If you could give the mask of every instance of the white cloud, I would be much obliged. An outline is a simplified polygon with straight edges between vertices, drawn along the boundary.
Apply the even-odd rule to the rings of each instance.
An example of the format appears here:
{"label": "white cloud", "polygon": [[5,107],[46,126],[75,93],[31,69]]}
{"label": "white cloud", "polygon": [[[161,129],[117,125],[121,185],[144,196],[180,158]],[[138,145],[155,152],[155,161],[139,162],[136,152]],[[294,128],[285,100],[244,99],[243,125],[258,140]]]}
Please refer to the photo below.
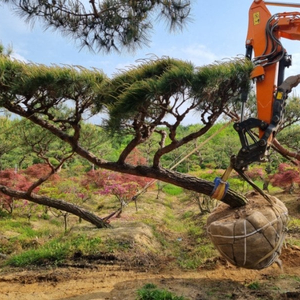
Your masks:
{"label": "white cloud", "polygon": [[23,62],[28,63],[28,60],[21,55],[17,53],[13,52],[10,56],[12,58]]}
{"label": "white cloud", "polygon": [[209,64],[217,60],[221,59],[206,46],[202,44],[198,44],[194,43],[195,44],[187,44],[178,46],[174,46],[166,48],[163,47],[158,49],[155,53],[158,57],[167,56],[178,59],[181,59],[185,61],[189,61],[190,62],[196,66],[201,66]]}
{"label": "white cloud", "polygon": [[[293,53],[292,56],[292,66],[286,69],[285,74],[285,78],[290,77],[288,76],[299,75],[300,73],[300,53]],[[292,90],[292,93],[299,97],[300,93],[300,85],[297,86],[297,87]]]}
{"label": "white cloud", "polygon": [[185,58],[193,63],[194,65],[199,66],[209,64],[220,58],[211,51],[204,45],[198,44],[194,44],[184,48],[181,50]]}

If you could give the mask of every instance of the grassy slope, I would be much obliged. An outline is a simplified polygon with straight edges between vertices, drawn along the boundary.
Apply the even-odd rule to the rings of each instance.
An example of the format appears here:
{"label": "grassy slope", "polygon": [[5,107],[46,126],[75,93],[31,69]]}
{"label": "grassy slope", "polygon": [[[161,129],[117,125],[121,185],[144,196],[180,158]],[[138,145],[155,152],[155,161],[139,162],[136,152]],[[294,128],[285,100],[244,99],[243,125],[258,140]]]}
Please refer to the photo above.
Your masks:
{"label": "grassy slope", "polygon": [[[0,252],[2,256],[1,265],[25,266],[29,264],[39,265],[52,264],[61,264],[72,261],[76,257],[86,258],[92,256],[96,259],[103,259],[107,256],[111,259],[124,261],[131,260],[131,263],[148,266],[153,265],[162,260],[167,261],[184,268],[196,268],[208,258],[217,254],[207,239],[205,229],[205,217],[200,217],[198,208],[195,202],[190,201],[184,193],[179,191],[180,195],[172,195],[161,192],[158,198],[156,191],[150,191],[138,199],[138,210],[136,211],[134,204],[129,204],[125,209],[120,218],[115,218],[111,220],[112,229],[97,229],[85,222],[79,223],[77,218],[70,216],[68,223],[69,229],[64,233],[63,218],[57,218],[50,214],[46,219],[36,217],[30,220],[23,217],[5,218],[0,219]],[[111,202],[109,208],[100,212],[104,217],[117,208],[117,203]]]}
{"label": "grassy slope", "polygon": [[[49,213],[47,219],[37,218],[29,220],[23,217],[5,218],[0,219],[0,264],[5,270],[6,265],[21,267],[32,265],[42,266],[47,265],[61,265],[91,262],[100,263],[119,263],[148,268],[159,265],[166,267],[179,267],[185,269],[198,269],[205,261],[213,261],[218,254],[208,239],[205,231],[206,215],[201,215],[197,205],[185,192],[171,189],[164,189],[168,193],[160,192],[158,198],[156,190],[148,192],[138,199],[137,212],[133,203],[129,204],[125,209],[120,218],[115,218],[111,220],[112,229],[97,229],[85,222],[79,223],[77,218],[70,216],[68,223],[69,229],[65,232],[62,218],[57,218]],[[300,214],[299,204],[296,196],[279,194],[278,198],[283,199],[289,209],[291,219],[290,226],[290,233],[287,238],[289,244],[300,246],[299,238],[300,226],[299,218]],[[101,210],[101,215],[105,216],[118,207],[116,203],[109,201],[110,205],[106,211]]]}

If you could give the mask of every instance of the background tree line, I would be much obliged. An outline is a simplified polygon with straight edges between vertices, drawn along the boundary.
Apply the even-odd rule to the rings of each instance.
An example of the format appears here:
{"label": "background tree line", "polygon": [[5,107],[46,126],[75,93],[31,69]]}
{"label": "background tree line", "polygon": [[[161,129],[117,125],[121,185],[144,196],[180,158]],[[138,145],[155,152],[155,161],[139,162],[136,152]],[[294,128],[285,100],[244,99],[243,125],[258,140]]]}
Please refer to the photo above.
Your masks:
{"label": "background tree line", "polygon": [[[8,186],[17,190],[27,191],[35,181],[51,172],[51,166],[60,167],[43,185],[37,186],[34,192],[48,197],[60,199],[72,204],[88,208],[92,203],[96,203],[100,213],[104,204],[102,196],[106,196],[119,203],[119,208],[112,211],[111,215],[103,216],[103,220],[108,220],[113,216],[119,215],[126,206],[144,188],[158,190],[162,188],[160,184],[152,182],[150,178],[133,176],[99,169],[77,155],[73,156],[60,166],[60,159],[68,152],[60,140],[41,133],[39,127],[24,119],[21,120],[2,115],[0,119],[1,128],[0,137],[1,151],[0,162],[1,166],[0,177],[0,184]],[[238,137],[234,129],[224,122],[215,124],[208,136],[218,132],[213,138],[206,142],[205,135],[181,149],[166,155],[162,161],[162,165],[171,168],[179,161],[183,161],[176,167],[176,171],[189,174],[212,182],[216,176],[221,176],[228,163],[229,156],[238,151],[240,146]],[[300,184],[299,168],[275,152],[270,154],[271,159],[269,163],[251,166],[247,174],[262,187],[279,187],[291,193]],[[94,124],[82,123],[82,129],[85,133],[85,141],[95,152],[100,153],[106,160],[115,160],[127,144],[129,137],[119,135],[111,136],[102,128]],[[22,211],[23,215],[29,218],[34,215],[46,218],[50,208],[46,205],[43,210],[35,204],[0,193],[0,210],[4,213],[12,214],[15,210]],[[153,140],[147,144],[142,145],[131,154],[130,161],[135,164],[145,164],[155,150],[150,145],[160,142]],[[281,142],[293,149],[297,149],[300,125],[296,124],[289,128],[287,133],[281,133],[279,137]],[[249,187],[234,173],[230,180],[231,187],[243,194]],[[194,131],[201,125],[196,124],[187,126],[180,125],[178,132],[178,139]],[[205,211],[205,207],[211,207],[212,199],[201,198],[195,193],[190,196],[199,202],[201,211]],[[69,213],[62,210],[52,210],[52,213],[64,218],[66,230]],[[188,157],[182,160],[189,153]],[[96,139],[101,136],[100,140]]]}
{"label": "background tree line", "polygon": [[[196,147],[197,143],[211,134],[215,124],[221,117],[237,121],[239,113],[239,96],[242,90],[249,89],[250,83],[249,79],[253,66],[251,62],[241,59],[234,59],[198,68],[191,63],[167,57],[149,59],[108,79],[103,71],[86,69],[79,67],[65,67],[28,64],[11,59],[1,46],[0,65],[0,105],[6,112],[13,113],[23,119],[3,120],[2,142],[0,160],[4,172],[12,162],[15,173],[24,168],[41,163],[47,165],[47,172],[29,180],[28,186],[18,189],[0,183],[0,192],[11,199],[22,199],[60,209],[87,219],[98,227],[106,226],[104,220],[62,199],[38,194],[51,178],[70,167],[78,165],[166,182],[194,192],[210,195],[214,187],[212,181],[188,173],[202,169],[209,164],[211,169],[224,168],[226,157],[234,152],[234,140],[229,138],[216,140],[211,150],[194,152],[192,157],[173,169],[174,163],[190,147]],[[47,28],[55,28],[79,41],[81,46],[100,51],[120,51],[133,49],[147,42],[147,34],[151,28],[152,12],[167,20],[171,29],[180,29],[188,19],[191,3],[187,1],[91,1],[87,4],[79,1],[4,1],[12,4],[22,17],[32,20],[41,19]],[[230,188],[222,201],[234,207],[247,204],[247,198]],[[197,117],[199,125],[186,128],[180,125],[191,113]],[[101,128],[84,122],[88,117],[104,115]],[[287,110],[288,126],[292,126],[299,118],[295,110]],[[277,143],[277,148],[287,156],[298,158],[296,151],[289,151]],[[130,159],[137,151],[143,154],[143,161]],[[253,113],[253,97],[249,97],[248,115]]]}

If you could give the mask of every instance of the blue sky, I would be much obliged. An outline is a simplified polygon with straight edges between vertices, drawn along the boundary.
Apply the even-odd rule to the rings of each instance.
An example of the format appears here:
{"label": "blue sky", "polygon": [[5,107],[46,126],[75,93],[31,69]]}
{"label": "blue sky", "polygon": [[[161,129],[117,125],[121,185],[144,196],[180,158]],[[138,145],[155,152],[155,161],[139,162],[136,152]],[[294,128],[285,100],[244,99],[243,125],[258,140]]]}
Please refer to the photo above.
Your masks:
{"label": "blue sky", "polygon": [[[135,63],[139,59],[146,58],[153,54],[159,57],[168,56],[190,61],[197,66],[205,65],[214,61],[234,57],[238,55],[244,55],[248,21],[248,11],[252,1],[246,0],[208,0],[192,0],[191,22],[189,22],[182,32],[170,33],[163,22],[155,22],[150,44],[133,53],[111,54],[93,53],[85,49],[80,50],[74,41],[61,35],[58,31],[44,30],[43,26],[37,21],[33,27],[19,18],[7,4],[0,4],[0,41],[5,45],[12,45],[16,55],[34,63],[42,63],[48,65],[52,63],[59,64],[81,65],[88,68],[96,67],[103,70],[107,75],[111,75],[118,69],[122,69]],[[299,41],[288,42],[289,47],[284,43],[289,53],[300,58]],[[280,12],[288,10],[288,8],[270,7],[271,13]],[[300,66],[298,62],[294,58],[294,64]]]}
{"label": "blue sky", "polygon": [[232,0],[228,1],[214,0],[205,1],[199,0],[193,0],[191,16],[193,20],[180,32],[170,34],[164,22],[155,22],[152,34],[151,43],[135,53],[127,53],[106,55],[101,53],[95,54],[86,49],[80,50],[73,41],[57,32],[50,30],[45,31],[38,21],[33,27],[26,23],[15,14],[10,6],[1,3],[0,10],[0,40],[4,45],[11,44],[17,54],[29,61],[46,64],[57,63],[81,65],[88,68],[93,67],[99,68],[109,75],[117,69],[133,64],[137,59],[146,58],[148,54],[154,54],[160,57],[164,55],[191,61],[196,65],[202,65],[218,59],[244,54],[244,44],[247,28],[247,14],[251,1]]}
{"label": "blue sky", "polygon": [[[16,56],[30,62],[49,65],[54,64],[80,65],[89,68],[97,68],[103,70],[109,77],[119,70],[137,63],[136,60],[146,58],[153,54],[159,57],[166,56],[190,61],[196,66],[206,65],[215,61],[235,57],[239,55],[243,56],[245,52],[245,41],[247,33],[248,19],[248,13],[252,0],[192,0],[191,20],[181,32],[170,33],[163,22],[155,22],[150,43],[134,53],[111,54],[93,53],[85,49],[80,50],[74,41],[62,35],[57,31],[47,30],[37,21],[33,27],[21,19],[14,13],[12,7],[6,4],[0,3],[0,40],[4,46],[12,45]],[[284,40],[284,44],[289,54],[293,54],[293,66],[288,70],[287,75],[292,75],[300,73],[300,42]],[[272,13],[297,10],[296,8],[268,7]]]}

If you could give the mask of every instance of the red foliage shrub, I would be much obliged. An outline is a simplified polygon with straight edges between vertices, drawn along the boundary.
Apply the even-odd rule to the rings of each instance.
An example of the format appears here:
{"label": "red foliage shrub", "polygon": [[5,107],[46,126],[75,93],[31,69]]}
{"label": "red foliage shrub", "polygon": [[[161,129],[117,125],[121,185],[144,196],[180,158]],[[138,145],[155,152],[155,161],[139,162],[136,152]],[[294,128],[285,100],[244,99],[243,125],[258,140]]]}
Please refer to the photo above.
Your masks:
{"label": "red foliage shrub", "polygon": [[270,181],[273,186],[276,186],[284,189],[288,189],[292,187],[295,184],[299,184],[300,182],[300,177],[298,168],[285,163],[283,163],[279,165],[278,169],[278,173],[274,174],[275,175],[270,176]]}
{"label": "red foliage shrub", "polygon": [[255,166],[251,168],[247,171],[247,175],[253,180],[259,179],[263,179],[263,178],[265,175],[265,173],[262,167]]}
{"label": "red foliage shrub", "polygon": [[137,193],[139,189],[143,188],[146,184],[153,179],[143,177],[126,174],[105,170],[100,169],[98,170],[92,170],[86,173],[85,179],[82,181],[82,185],[87,189],[90,187],[96,189],[96,193],[103,195],[114,195],[122,204],[130,200]]}
{"label": "red foliage shrub", "polygon": [[[8,170],[0,171],[0,184],[3,185],[7,186],[13,189],[20,191],[25,191],[30,187],[32,183],[22,174],[18,173],[13,169],[6,169]],[[13,197],[8,196],[0,192],[0,208],[12,213],[13,209],[13,204],[14,200]]]}
{"label": "red foliage shrub", "polygon": [[[51,169],[49,165],[45,164],[35,164],[31,166],[30,166],[25,170],[21,171],[31,180],[36,180],[43,177],[47,176],[51,171]],[[53,181],[55,181],[59,179],[60,178],[58,174],[56,173],[52,175],[48,180]]]}

